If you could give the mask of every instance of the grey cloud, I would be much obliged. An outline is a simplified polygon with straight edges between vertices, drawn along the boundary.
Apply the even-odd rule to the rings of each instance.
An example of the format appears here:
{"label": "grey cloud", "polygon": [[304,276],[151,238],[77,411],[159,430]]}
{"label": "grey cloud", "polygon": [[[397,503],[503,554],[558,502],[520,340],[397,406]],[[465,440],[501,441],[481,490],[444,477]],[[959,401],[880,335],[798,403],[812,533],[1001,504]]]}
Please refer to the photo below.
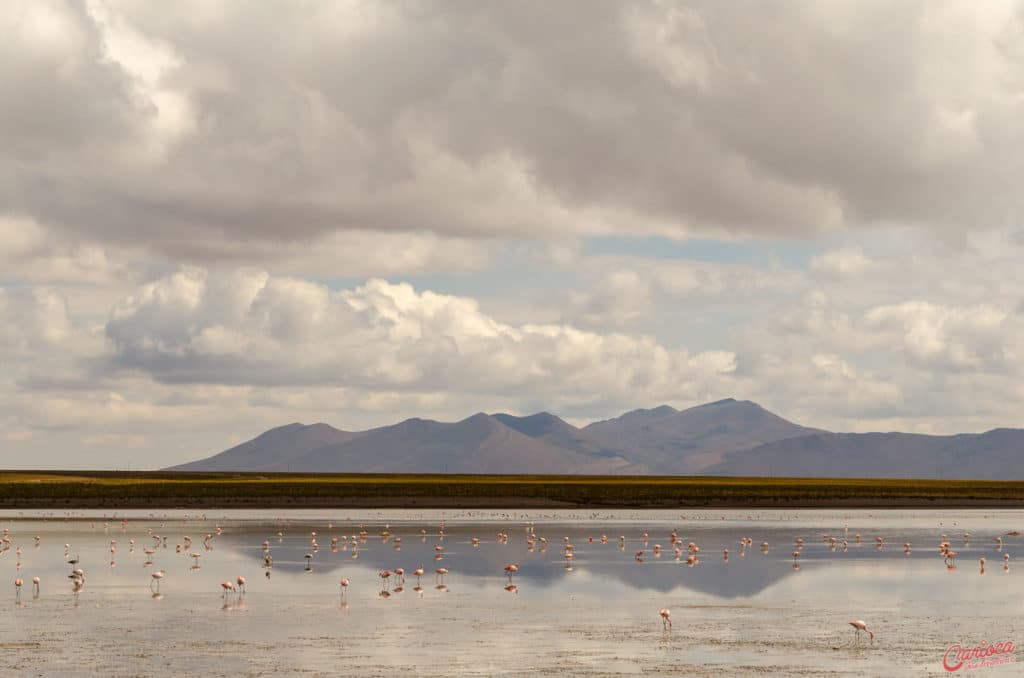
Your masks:
{"label": "grey cloud", "polygon": [[[1013,39],[1022,19],[1004,6],[924,3],[657,3],[397,3],[298,5],[235,3],[136,4],[100,11],[106,5],[6,4],[0,19],[17,40],[5,43],[0,64],[0,133],[15,151],[0,167],[0,200],[15,211],[109,242],[143,243],[175,258],[210,260],[249,257],[246,243],[310,242],[338,230],[423,231],[471,237],[547,237],[554,233],[617,232],[803,234],[875,221],[908,221],[951,231],[1003,223],[1020,215],[1021,199],[1008,178],[1020,175],[1024,125],[1019,94],[1022,56]],[[47,42],[34,34],[36,24],[63,27]],[[130,37],[134,51],[117,48]]]}

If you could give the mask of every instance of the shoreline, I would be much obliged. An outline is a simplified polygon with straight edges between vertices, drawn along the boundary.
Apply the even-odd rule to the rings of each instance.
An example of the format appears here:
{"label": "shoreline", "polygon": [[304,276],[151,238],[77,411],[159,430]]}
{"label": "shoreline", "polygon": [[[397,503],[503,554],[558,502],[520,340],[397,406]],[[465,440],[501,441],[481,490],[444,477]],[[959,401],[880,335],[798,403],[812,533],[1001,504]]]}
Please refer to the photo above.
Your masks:
{"label": "shoreline", "polygon": [[457,499],[445,497],[404,499],[392,497],[339,498],[306,500],[302,498],[284,501],[254,496],[228,499],[196,497],[185,501],[124,500],[117,498],[90,500],[59,498],[51,501],[0,500],[0,510],[157,509],[161,510],[296,509],[445,509],[486,510],[569,509],[619,510],[719,509],[790,509],[795,510],[818,509],[896,509],[943,510],[959,508],[974,509],[1011,509],[1024,508],[1024,502],[1015,500],[998,501],[962,499],[940,500],[849,500],[789,501],[785,500],[737,503],[733,502],[653,503],[577,503],[544,499],[526,500],[522,498],[470,497]]}
{"label": "shoreline", "polygon": [[614,476],[527,476],[399,474],[304,474],[72,471],[0,471],[0,509],[175,509],[286,508],[515,509],[562,508],[576,509],[771,508],[796,509],[825,508],[883,509],[888,508],[1024,508],[1024,481],[956,480]]}

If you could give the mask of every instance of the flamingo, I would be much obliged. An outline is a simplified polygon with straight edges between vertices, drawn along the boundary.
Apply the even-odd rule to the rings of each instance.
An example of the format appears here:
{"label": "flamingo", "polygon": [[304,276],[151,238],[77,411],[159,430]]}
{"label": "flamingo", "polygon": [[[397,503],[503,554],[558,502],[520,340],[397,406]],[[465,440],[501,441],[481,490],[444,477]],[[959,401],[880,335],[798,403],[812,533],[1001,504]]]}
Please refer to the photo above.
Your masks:
{"label": "flamingo", "polygon": [[341,578],[339,583],[343,600],[346,596],[348,587],[350,582],[348,578]]}
{"label": "flamingo", "polygon": [[33,591],[33,597],[38,598],[40,594],[40,577],[36,576],[32,577]]}
{"label": "flamingo", "polygon": [[[155,593],[159,593],[160,583],[165,574],[165,570],[159,570],[151,573],[151,588]],[[155,583],[156,589],[153,589]]]}
{"label": "flamingo", "polygon": [[663,628],[667,629],[671,629],[672,623],[670,616],[670,609],[664,608],[659,611],[659,615],[660,615],[663,621]]}
{"label": "flamingo", "polygon": [[420,563],[419,567],[413,571],[413,575],[417,577],[417,585],[419,585],[421,576],[424,574],[424,568],[423,563]]}
{"label": "flamingo", "polygon": [[16,588],[16,599],[20,601],[20,597],[21,589],[24,581],[20,578],[16,578],[14,583]]}
{"label": "flamingo", "polygon": [[512,575],[518,573],[519,568],[517,563],[513,563],[505,566],[504,570],[508,576],[509,582],[510,584],[511,582]]}
{"label": "flamingo", "polygon": [[443,567],[435,569],[435,575],[436,575],[435,579],[440,578],[441,585],[443,585],[444,577],[448,573],[448,569]]}
{"label": "flamingo", "polygon": [[245,587],[246,581],[243,576],[238,576],[236,580],[239,591],[242,596],[245,592]]}
{"label": "flamingo", "polygon": [[220,585],[222,589],[222,595],[226,597],[228,591],[235,591],[236,589],[235,585],[229,581],[225,580],[226,581],[222,581]]}
{"label": "flamingo", "polygon": [[855,628],[855,638],[859,639],[861,632],[867,632],[872,642],[873,642],[873,632],[868,629],[865,621],[859,620],[854,620],[849,622],[850,625]]}

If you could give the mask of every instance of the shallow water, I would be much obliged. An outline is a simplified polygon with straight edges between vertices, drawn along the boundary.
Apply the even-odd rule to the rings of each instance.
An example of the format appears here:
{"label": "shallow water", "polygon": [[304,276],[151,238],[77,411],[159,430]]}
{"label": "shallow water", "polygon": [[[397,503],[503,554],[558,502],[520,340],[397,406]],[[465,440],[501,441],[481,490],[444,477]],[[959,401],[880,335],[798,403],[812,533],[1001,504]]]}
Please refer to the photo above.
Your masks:
{"label": "shallow water", "polygon": [[[0,672],[45,675],[278,675],[282,674],[382,676],[401,671],[413,676],[824,675],[947,675],[941,660],[948,645],[1024,641],[1024,581],[1015,568],[1024,554],[1022,538],[1005,533],[1024,529],[1024,511],[623,511],[592,513],[565,511],[363,511],[207,511],[205,517],[183,513],[0,513],[11,543],[0,557],[0,611]],[[72,594],[64,546],[86,574],[83,590]],[[984,676],[1020,675],[1020,663],[969,671]],[[950,570],[937,549],[943,533],[959,554]],[[860,618],[876,633],[874,642],[857,638],[847,621]],[[220,583],[244,575],[247,592],[222,595]],[[377,573],[401,567],[407,571],[404,586],[392,575],[385,584]],[[699,544],[698,563],[686,565],[687,543]],[[664,629],[658,610],[670,607],[673,629]],[[678,561],[669,538],[676,529],[683,551]],[[150,572],[167,571],[154,595]],[[265,568],[262,541],[268,540],[273,567]],[[797,537],[805,539],[795,569],[793,554]],[[564,537],[574,545],[572,561],[564,559]],[[422,563],[426,573],[418,585],[411,572]],[[519,563],[511,585],[502,568]],[[41,577],[40,596],[34,598],[31,577]],[[17,576],[26,582],[18,596],[12,583]],[[442,583],[433,572],[439,566],[449,570]],[[343,597],[338,582],[342,576],[351,582]],[[192,548],[175,548],[190,534]],[[143,549],[153,548],[151,566]],[[982,576],[979,557],[988,559]]]}

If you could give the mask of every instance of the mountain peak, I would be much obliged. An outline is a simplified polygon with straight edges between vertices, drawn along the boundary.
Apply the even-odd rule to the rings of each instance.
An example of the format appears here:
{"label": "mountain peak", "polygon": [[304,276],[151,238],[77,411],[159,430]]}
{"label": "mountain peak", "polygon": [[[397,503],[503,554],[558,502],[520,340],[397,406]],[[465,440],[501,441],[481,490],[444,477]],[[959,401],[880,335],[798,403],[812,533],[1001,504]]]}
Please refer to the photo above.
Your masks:
{"label": "mountain peak", "polygon": [[478,412],[458,422],[460,424],[470,424],[493,423],[493,417],[483,412]]}
{"label": "mountain peak", "polygon": [[668,405],[660,405],[662,406],[647,410],[635,410],[635,412],[641,412],[658,416],[674,414],[679,411]]}
{"label": "mountain peak", "polygon": [[517,416],[504,413],[498,413],[492,416],[501,423],[526,435],[533,437],[537,437],[556,429],[572,427],[559,417],[547,412],[540,412],[531,415]]}

